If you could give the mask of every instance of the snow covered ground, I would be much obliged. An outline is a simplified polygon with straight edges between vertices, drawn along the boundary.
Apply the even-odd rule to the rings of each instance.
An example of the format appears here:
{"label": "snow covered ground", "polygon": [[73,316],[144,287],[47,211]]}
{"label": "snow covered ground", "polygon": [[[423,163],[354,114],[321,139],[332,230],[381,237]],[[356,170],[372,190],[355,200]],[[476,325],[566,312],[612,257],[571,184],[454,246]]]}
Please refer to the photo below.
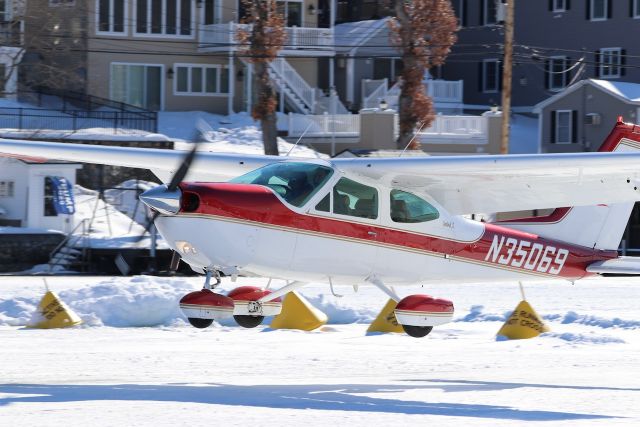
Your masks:
{"label": "snow covered ground", "polygon": [[[628,278],[598,278],[572,284],[559,282],[526,285],[527,298],[553,331],[532,340],[496,341],[495,334],[520,298],[517,284],[482,285],[472,284],[397,289],[402,295],[425,292],[452,299],[456,305],[455,321],[437,328],[424,340],[398,334],[366,335],[364,330],[387,299],[376,289],[336,287],[343,298],[332,297],[326,284],[312,284],[301,292],[330,316],[330,324],[315,332],[238,328],[230,322],[199,331],[186,324],[175,303],[185,293],[201,286],[202,278],[158,278],[142,276],[127,278],[101,277],[48,277],[49,286],[84,319],[86,325],[66,330],[30,330],[24,328],[45,288],[41,277],[1,277],[0,287],[0,426],[58,425],[243,425],[275,426],[380,425],[485,426],[542,425],[583,426],[640,425],[640,345],[638,311],[640,280]],[[222,287],[225,292],[240,284],[266,284],[262,279],[240,279],[236,285],[224,280]]]}

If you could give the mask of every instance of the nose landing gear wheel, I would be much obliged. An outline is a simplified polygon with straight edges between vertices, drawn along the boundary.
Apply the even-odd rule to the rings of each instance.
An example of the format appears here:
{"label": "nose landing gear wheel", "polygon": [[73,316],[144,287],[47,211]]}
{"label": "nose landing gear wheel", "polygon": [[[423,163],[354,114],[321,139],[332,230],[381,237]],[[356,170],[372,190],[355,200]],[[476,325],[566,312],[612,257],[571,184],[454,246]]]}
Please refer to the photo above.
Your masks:
{"label": "nose landing gear wheel", "polygon": [[200,329],[206,328],[212,324],[214,319],[189,318],[188,319],[189,323],[193,326]]}
{"label": "nose landing gear wheel", "polygon": [[406,334],[412,337],[417,338],[421,338],[426,336],[432,331],[433,327],[431,326],[419,326],[405,325],[401,325]]}
{"label": "nose landing gear wheel", "polygon": [[239,315],[233,315],[234,318],[238,325],[245,328],[254,328],[261,324],[264,319],[264,316]]}

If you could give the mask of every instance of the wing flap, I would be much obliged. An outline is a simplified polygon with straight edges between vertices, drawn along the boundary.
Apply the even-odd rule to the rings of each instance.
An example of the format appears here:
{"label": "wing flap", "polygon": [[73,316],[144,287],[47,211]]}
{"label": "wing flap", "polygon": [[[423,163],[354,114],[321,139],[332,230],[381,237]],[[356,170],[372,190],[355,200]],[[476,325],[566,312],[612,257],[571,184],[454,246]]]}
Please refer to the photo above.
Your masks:
{"label": "wing flap", "polygon": [[591,273],[598,273],[621,274],[640,275],[640,258],[636,257],[627,257],[623,256],[615,259],[600,261],[591,264],[587,267],[587,271]]}

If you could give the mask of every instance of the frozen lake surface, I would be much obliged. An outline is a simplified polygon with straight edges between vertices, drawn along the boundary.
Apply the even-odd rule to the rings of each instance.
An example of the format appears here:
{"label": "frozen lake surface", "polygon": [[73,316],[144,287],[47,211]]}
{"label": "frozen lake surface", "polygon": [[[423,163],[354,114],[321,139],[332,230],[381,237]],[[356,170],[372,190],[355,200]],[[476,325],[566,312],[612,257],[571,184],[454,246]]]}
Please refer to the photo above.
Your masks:
{"label": "frozen lake surface", "polygon": [[[377,289],[337,287],[343,298],[332,297],[327,285],[313,284],[300,292],[331,317],[328,325],[314,332],[271,330],[266,326],[248,330],[227,323],[199,331],[187,325],[176,306],[179,297],[201,286],[202,278],[159,278],[140,276],[129,278],[93,277],[47,277],[48,285],[85,320],[85,326],[62,330],[32,330],[23,328],[45,290],[41,277],[0,277],[0,426],[64,425],[75,426],[153,425],[366,426],[390,425],[475,426],[551,425],[578,426],[640,425],[640,318],[640,280],[628,278],[598,278],[576,283],[558,282],[526,285],[527,299],[553,331],[531,340],[496,341],[495,334],[521,298],[517,284],[471,284],[397,289],[400,294],[426,293],[454,300],[456,307],[455,321],[437,328],[423,340],[397,334],[365,335],[367,326],[387,300]],[[236,284],[222,282],[226,291],[240,284],[266,284],[264,280],[242,279]]]}

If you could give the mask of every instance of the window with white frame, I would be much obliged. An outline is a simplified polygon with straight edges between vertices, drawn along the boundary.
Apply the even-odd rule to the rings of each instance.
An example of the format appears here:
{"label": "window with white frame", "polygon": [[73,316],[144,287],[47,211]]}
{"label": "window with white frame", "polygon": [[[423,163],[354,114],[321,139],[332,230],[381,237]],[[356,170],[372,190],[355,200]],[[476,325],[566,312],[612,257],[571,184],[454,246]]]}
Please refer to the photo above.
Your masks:
{"label": "window with white frame", "polygon": [[483,92],[487,93],[498,92],[500,87],[500,61],[497,59],[485,59],[482,64],[482,86]]}
{"label": "window with white frame", "polygon": [[636,18],[640,18],[640,0],[632,0],[632,17]]}
{"label": "window with white frame", "polygon": [[15,181],[11,180],[0,180],[0,197],[14,197],[15,195]]}
{"label": "window with white frame", "polygon": [[125,23],[126,19],[125,14],[127,9],[125,0],[97,0],[97,5],[96,9],[97,17],[97,33],[107,33],[111,34],[116,33],[125,33]]}
{"label": "window with white frame", "polygon": [[499,0],[482,0],[482,12],[483,20],[482,25],[495,25],[497,22],[497,4]]}
{"label": "window with white frame", "polygon": [[219,65],[183,64],[175,64],[176,74],[174,85],[174,91],[175,95],[208,96],[229,94],[229,71],[227,66]]}
{"label": "window with white frame", "polygon": [[549,59],[547,73],[547,87],[551,90],[557,91],[562,89],[566,87],[567,83],[568,70],[567,67],[567,58],[564,56],[554,56]]}
{"label": "window with white frame", "polygon": [[221,4],[221,0],[203,0],[203,24],[206,25],[216,24],[221,22],[221,9],[220,11]]}
{"label": "window with white frame", "polygon": [[604,48],[599,50],[599,78],[619,78],[621,75],[621,48]]}
{"label": "window with white frame", "polygon": [[573,130],[573,118],[574,112],[570,110],[556,110],[555,113],[555,118],[554,141],[555,143],[564,144],[573,143],[573,137],[574,139]]}
{"label": "window with white frame", "polygon": [[161,109],[162,103],[162,86],[163,66],[154,64],[111,63],[110,88],[110,96],[112,100],[136,106],[150,110],[157,111]]}
{"label": "window with white frame", "polygon": [[552,11],[555,12],[563,12],[567,10],[567,7],[566,0],[551,0],[552,7]]}
{"label": "window with white frame", "polygon": [[609,0],[589,0],[588,8],[589,6],[589,19],[592,21],[599,21],[606,20],[608,17],[609,4]]}
{"label": "window with white frame", "polygon": [[303,5],[302,0],[289,0],[285,1],[277,1],[277,11],[285,17],[285,26],[290,27],[301,27],[303,24]]}
{"label": "window with white frame", "polygon": [[193,31],[192,24],[194,11],[192,5],[192,0],[136,0],[135,15],[136,13],[135,28],[136,34],[141,34],[161,36],[191,36]]}

